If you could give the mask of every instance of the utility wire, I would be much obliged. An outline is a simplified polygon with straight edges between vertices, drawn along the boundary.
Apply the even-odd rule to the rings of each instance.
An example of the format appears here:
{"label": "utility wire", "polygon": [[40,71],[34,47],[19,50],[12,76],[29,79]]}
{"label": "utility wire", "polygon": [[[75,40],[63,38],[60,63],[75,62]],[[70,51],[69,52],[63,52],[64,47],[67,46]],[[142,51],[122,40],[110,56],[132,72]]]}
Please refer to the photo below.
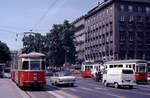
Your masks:
{"label": "utility wire", "polygon": [[38,25],[39,24],[40,24],[47,15],[52,8],[56,5],[59,0],[53,0],[55,1],[51,4],[50,5],[47,10],[41,17],[39,21],[34,25],[35,30]]}

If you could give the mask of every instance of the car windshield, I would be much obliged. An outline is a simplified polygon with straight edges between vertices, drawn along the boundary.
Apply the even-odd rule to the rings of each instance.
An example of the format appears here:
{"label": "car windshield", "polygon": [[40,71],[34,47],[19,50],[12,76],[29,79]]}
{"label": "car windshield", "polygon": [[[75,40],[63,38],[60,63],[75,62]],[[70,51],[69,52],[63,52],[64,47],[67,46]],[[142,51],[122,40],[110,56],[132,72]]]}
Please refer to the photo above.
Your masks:
{"label": "car windshield", "polygon": [[58,77],[59,76],[61,77],[64,76],[71,76],[70,73],[59,73]]}
{"label": "car windshield", "polygon": [[122,73],[125,74],[133,74],[133,70],[122,70]]}

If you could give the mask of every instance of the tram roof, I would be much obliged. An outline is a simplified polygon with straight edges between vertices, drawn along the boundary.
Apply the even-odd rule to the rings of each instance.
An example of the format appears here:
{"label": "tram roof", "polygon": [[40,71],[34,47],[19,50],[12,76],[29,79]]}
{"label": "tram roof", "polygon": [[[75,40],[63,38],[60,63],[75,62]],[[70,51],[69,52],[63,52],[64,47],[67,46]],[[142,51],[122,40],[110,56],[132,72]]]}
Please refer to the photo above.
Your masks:
{"label": "tram roof", "polygon": [[46,56],[42,53],[34,52],[32,52],[28,54],[22,54],[19,56],[20,58],[29,57],[42,57]]}
{"label": "tram roof", "polygon": [[109,64],[118,63],[144,63],[148,61],[144,60],[138,59],[135,59],[131,60],[117,60],[105,62],[105,64]]}

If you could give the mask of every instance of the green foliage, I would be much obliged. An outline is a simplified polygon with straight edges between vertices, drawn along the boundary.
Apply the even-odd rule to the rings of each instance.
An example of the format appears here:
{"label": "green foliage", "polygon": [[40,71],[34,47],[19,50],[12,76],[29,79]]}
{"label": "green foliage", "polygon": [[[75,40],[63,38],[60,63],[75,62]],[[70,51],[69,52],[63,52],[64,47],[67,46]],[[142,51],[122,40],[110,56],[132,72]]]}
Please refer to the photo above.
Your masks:
{"label": "green foliage", "polygon": [[41,52],[45,54],[46,54],[47,64],[51,66],[62,66],[65,62],[65,56],[67,59],[66,61],[70,63],[74,63],[75,59],[75,48],[73,40],[74,40],[74,29],[72,25],[66,20],[65,20],[63,24],[54,24],[52,28],[49,33],[46,34],[46,36],[42,36],[42,35],[38,33],[34,33],[33,35],[24,36],[23,40],[22,38],[23,44],[23,53],[28,53],[33,51],[37,52]]}
{"label": "green foliage", "polygon": [[47,60],[48,60],[50,65],[53,66],[62,66],[65,62],[65,58],[67,59],[66,61],[71,64],[72,63],[74,63],[75,59],[75,48],[73,40],[74,40],[74,29],[72,25],[71,24],[70,25],[68,21],[64,21],[64,23],[62,24],[54,24],[52,29],[51,29],[49,33],[47,33],[46,38],[47,50],[48,48],[47,56]]}
{"label": "green foliage", "polygon": [[10,53],[10,51],[7,45],[4,43],[0,41],[0,63],[6,63],[6,62],[11,60]]}
{"label": "green foliage", "polygon": [[23,45],[24,49],[23,47],[23,53],[29,53],[35,51],[36,52],[40,52],[44,53],[45,47],[44,49],[45,41],[45,37],[38,33],[36,33],[33,35],[31,34],[27,36],[25,35],[22,40],[23,41]]}

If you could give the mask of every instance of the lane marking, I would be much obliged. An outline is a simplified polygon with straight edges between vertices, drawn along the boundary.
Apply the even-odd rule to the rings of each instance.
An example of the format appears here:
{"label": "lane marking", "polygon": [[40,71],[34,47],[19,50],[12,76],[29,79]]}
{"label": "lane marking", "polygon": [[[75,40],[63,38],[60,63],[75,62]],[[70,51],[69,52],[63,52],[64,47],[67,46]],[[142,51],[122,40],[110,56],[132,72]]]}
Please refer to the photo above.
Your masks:
{"label": "lane marking", "polygon": [[68,97],[66,98],[80,98],[78,96],[72,95],[66,92],[62,91],[56,91],[66,96]]}
{"label": "lane marking", "polygon": [[[118,95],[113,93],[103,92],[96,91],[88,88],[83,87],[79,87],[84,90],[92,91],[96,93],[102,94],[115,97],[120,98],[126,98],[126,97]],[[98,87],[95,89],[104,89],[102,88],[98,88]],[[103,88],[106,90],[108,89]]]}
{"label": "lane marking", "polygon": [[66,98],[58,94],[54,91],[47,91],[48,93],[56,97],[57,98]]}
{"label": "lane marking", "polygon": [[[130,91],[121,89],[117,89],[115,90],[122,91],[130,93],[138,94],[143,95],[148,95],[146,96],[150,95],[149,93],[141,92],[137,92],[132,90]],[[109,88],[114,90],[116,88]]]}
{"label": "lane marking", "polygon": [[84,87],[78,87],[84,90],[92,91],[94,90]]}
{"label": "lane marking", "polygon": [[78,90],[76,89],[70,88],[70,90],[76,92]]}
{"label": "lane marking", "polygon": [[110,93],[106,94],[112,96],[119,98],[127,98],[125,97],[114,94]]}
{"label": "lane marking", "polygon": [[105,88],[95,87],[95,89],[100,90],[109,90]]}

